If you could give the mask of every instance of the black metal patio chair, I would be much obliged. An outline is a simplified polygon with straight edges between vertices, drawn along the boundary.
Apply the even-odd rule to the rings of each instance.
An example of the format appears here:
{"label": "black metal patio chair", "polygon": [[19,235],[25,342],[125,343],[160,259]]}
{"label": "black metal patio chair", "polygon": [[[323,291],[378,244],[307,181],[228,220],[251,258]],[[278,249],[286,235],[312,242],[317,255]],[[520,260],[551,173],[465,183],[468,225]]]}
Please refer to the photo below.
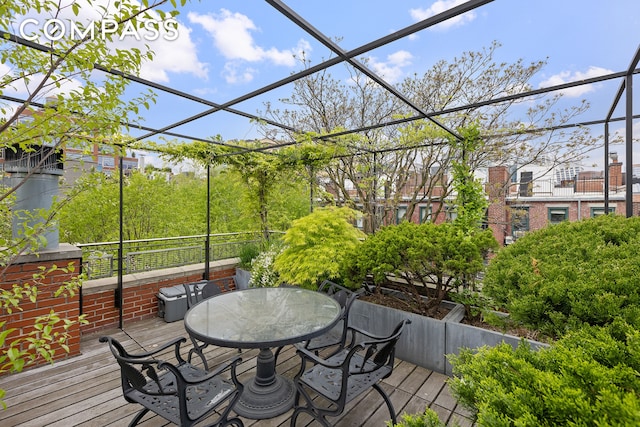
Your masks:
{"label": "black metal patio chair", "polygon": [[329,280],[325,280],[318,288],[318,292],[325,292],[339,303],[342,309],[342,313],[338,322],[330,331],[318,337],[312,339],[304,343],[304,347],[308,350],[313,351],[317,355],[320,351],[331,347],[335,347],[326,357],[341,351],[346,346],[348,321],[351,307],[355,301],[362,293],[362,289],[355,291],[337,284]]}
{"label": "black metal patio chair", "polygon": [[[221,294],[223,290],[228,291],[235,289],[235,281],[233,277],[223,278],[203,281],[190,284],[184,284],[187,301],[187,309],[191,308],[195,304],[205,299]],[[193,346],[188,352],[187,360],[190,364],[195,353],[199,356],[203,363],[205,370],[208,370],[208,363],[204,354],[204,349],[209,345],[190,336]]]}
{"label": "black metal patio chair", "polygon": [[[208,425],[218,427],[229,426],[243,427],[243,422],[237,417],[228,418],[243,389],[236,375],[236,367],[242,360],[239,356],[219,366],[213,372],[207,372],[188,363],[180,356],[180,345],[186,342],[185,338],[177,338],[161,346],[154,351],[137,354],[129,354],[118,340],[108,336],[103,336],[98,340],[108,343],[110,349],[120,366],[123,395],[127,402],[141,404],[143,408],[130,423],[129,427],[137,425],[145,415],[150,411],[169,421],[182,427],[192,426],[217,413],[215,420]],[[155,359],[156,355],[173,347],[178,364]]]}
{"label": "black metal patio chair", "polygon": [[194,305],[198,302],[202,300],[202,289],[207,281],[203,280],[198,282],[185,284],[183,285],[185,290],[187,309],[188,309]]}
{"label": "black metal patio chair", "polygon": [[[379,337],[357,328],[348,327],[350,341],[341,351],[325,359],[304,348],[299,348],[297,352],[301,358],[301,367],[294,380],[296,389],[295,408],[291,418],[291,427],[295,426],[298,416],[302,413],[307,413],[325,427],[331,426],[326,416],[339,416],[351,400],[373,387],[383,398],[388,408],[393,424],[397,422],[394,408],[388,396],[380,386],[379,381],[390,376],[394,368],[395,346],[409,320],[402,320],[388,337]],[[300,397],[304,398],[304,404],[300,404]],[[307,369],[309,361],[313,366]]]}
{"label": "black metal patio chair", "polygon": [[187,299],[187,309],[191,307],[201,300],[217,295],[223,292],[234,290],[236,287],[235,279],[232,277],[226,277],[212,280],[204,280],[194,283],[184,284],[185,291]]}
{"label": "black metal patio chair", "polygon": [[[353,303],[361,294],[363,290],[354,291],[328,280],[324,280],[318,288],[317,292],[325,292],[329,296],[336,300],[341,306],[341,313],[337,324],[331,330],[320,336],[296,345],[296,347],[303,347],[313,352],[317,355],[320,351],[331,347],[335,347],[329,355],[339,352],[346,344],[348,320],[349,312]],[[283,347],[279,347],[274,354],[275,360],[277,365],[277,359]],[[292,286],[284,284],[279,286]]]}

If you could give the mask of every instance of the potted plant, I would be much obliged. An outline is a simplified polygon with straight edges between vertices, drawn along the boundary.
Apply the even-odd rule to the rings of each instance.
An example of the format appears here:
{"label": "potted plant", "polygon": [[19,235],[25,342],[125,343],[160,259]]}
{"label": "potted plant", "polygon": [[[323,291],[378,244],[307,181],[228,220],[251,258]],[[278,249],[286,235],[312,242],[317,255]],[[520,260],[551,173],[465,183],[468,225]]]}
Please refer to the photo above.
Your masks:
{"label": "potted plant", "polygon": [[275,257],[274,267],[283,282],[311,289],[317,289],[318,284],[325,280],[331,280],[340,282],[344,279],[342,265],[349,254],[358,250],[365,235],[353,225],[359,213],[347,207],[331,207],[319,208],[310,214],[294,221],[291,227],[287,230],[282,239],[284,246],[282,252]]}
{"label": "potted plant", "polygon": [[249,282],[251,278],[251,274],[252,264],[255,258],[260,254],[260,250],[258,244],[254,243],[248,243],[243,245],[240,249],[239,257],[240,261],[236,267],[236,273],[235,278],[237,289],[247,289],[249,286]]}

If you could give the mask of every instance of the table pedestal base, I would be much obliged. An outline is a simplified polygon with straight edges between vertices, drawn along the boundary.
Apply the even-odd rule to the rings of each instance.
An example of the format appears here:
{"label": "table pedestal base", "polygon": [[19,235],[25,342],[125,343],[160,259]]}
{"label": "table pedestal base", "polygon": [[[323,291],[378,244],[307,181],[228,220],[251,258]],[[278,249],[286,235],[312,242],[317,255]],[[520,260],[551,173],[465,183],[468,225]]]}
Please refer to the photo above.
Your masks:
{"label": "table pedestal base", "polygon": [[241,416],[252,419],[261,419],[272,418],[286,412],[293,407],[295,395],[295,387],[292,381],[275,373],[275,360],[271,349],[261,349],[260,353],[257,358],[257,372],[255,377],[250,381],[246,383],[241,396],[234,407],[234,411]]}

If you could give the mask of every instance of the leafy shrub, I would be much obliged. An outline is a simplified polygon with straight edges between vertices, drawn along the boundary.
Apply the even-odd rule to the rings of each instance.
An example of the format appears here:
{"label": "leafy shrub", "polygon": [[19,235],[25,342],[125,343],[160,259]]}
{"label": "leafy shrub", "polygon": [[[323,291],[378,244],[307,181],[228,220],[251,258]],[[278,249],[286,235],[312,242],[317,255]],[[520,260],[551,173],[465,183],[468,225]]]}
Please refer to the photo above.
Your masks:
{"label": "leafy shrub", "polygon": [[427,408],[423,414],[403,414],[401,418],[398,423],[394,424],[390,421],[387,422],[387,427],[445,427],[445,425],[439,418],[437,414],[434,410]]}
{"label": "leafy shrub", "polygon": [[505,322],[501,321],[493,312],[495,305],[492,299],[480,291],[466,288],[450,295],[451,300],[464,306],[465,310],[465,318],[469,320],[476,320],[485,321],[491,319],[496,319],[488,323],[499,325],[503,325]]}
{"label": "leafy shrub", "polygon": [[640,364],[640,333],[629,325],[621,321],[617,321],[606,327],[588,327],[569,334],[549,348],[533,351],[524,342],[515,350],[509,345],[504,343],[493,348],[483,347],[475,355],[471,350],[465,349],[457,356],[450,356],[455,376],[449,382],[452,392],[459,402],[476,413],[477,425],[494,427],[509,426],[606,425],[640,425],[640,379],[637,374]]}
{"label": "leafy shrub", "polygon": [[635,327],[640,329],[640,288],[638,284],[640,272],[640,217],[628,218],[612,215],[570,223],[566,222],[529,233],[513,244],[501,250],[488,266],[483,285],[483,292],[490,296],[511,315],[514,320],[553,336],[559,336],[584,324],[595,325],[607,325],[620,316]]}
{"label": "leafy shrub", "polygon": [[[362,283],[369,274],[378,288],[386,283],[389,275],[395,275],[406,280],[405,294],[413,299],[416,308],[425,315],[432,309],[436,309],[449,292],[462,288],[472,288],[477,274],[484,269],[484,257],[490,249],[498,246],[490,231],[479,232],[470,234],[450,223],[438,224],[429,223],[417,224],[405,222],[399,224],[381,228],[376,234],[368,236],[361,246],[347,261],[345,277],[349,282]],[[418,287],[429,292],[429,301],[423,303]]]}
{"label": "leafy shrub", "polygon": [[257,243],[249,243],[244,245],[240,249],[239,257],[240,259],[239,267],[249,270],[250,269],[253,261],[260,253],[260,249]]}
{"label": "leafy shrub", "polygon": [[353,225],[358,213],[351,209],[344,207],[339,208],[330,207],[316,209],[313,213],[294,221],[292,225],[285,233],[282,239],[285,245],[285,250],[276,257],[274,267],[284,282],[301,286],[306,288],[315,289],[324,279],[335,280],[340,280],[341,266],[348,253],[360,246],[364,234]]}
{"label": "leafy shrub", "polygon": [[282,252],[283,248],[281,244],[277,243],[273,243],[261,252],[252,260],[251,267],[251,277],[249,281],[249,287],[278,287],[282,282],[280,276],[274,267],[274,263],[277,256]]}

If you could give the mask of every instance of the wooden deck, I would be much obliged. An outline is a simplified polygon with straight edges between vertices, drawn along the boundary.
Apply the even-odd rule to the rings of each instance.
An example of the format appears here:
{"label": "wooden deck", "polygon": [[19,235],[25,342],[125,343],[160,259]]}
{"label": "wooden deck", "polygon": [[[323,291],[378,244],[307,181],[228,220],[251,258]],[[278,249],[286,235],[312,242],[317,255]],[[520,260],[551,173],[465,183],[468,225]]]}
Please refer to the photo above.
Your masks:
{"label": "wooden deck", "polygon": [[[141,407],[135,404],[128,404],[122,396],[118,366],[106,345],[98,342],[99,335],[112,335],[123,343],[128,350],[134,352],[141,347],[148,350],[177,336],[186,336],[182,321],[167,323],[157,318],[124,325],[126,330],[110,330],[100,334],[83,338],[81,356],[24,372],[0,378],[0,388],[6,391],[5,401],[8,406],[5,410],[0,409],[0,425],[5,427],[14,426],[34,427],[51,426],[126,426]],[[441,419],[451,425],[456,421],[462,426],[472,426],[469,415],[452,397],[445,382],[447,376],[398,360],[393,375],[384,381],[383,386],[390,396],[398,414],[423,412],[426,407],[430,407],[438,413]],[[389,414],[381,398],[374,390],[351,403],[342,416],[332,419],[336,426],[384,426]],[[287,347],[279,356],[277,369],[279,373],[292,378],[298,367],[298,358],[293,347]],[[242,419],[246,426],[268,427],[289,426],[291,411],[280,416],[265,420]],[[243,350],[239,373],[241,381],[253,374],[257,350]],[[210,346],[207,355],[211,367],[237,354],[237,350]],[[159,417],[148,414],[140,425],[146,427],[171,425]],[[299,426],[306,425],[301,417],[298,421]],[[191,345],[185,345],[182,350],[188,351]]]}

